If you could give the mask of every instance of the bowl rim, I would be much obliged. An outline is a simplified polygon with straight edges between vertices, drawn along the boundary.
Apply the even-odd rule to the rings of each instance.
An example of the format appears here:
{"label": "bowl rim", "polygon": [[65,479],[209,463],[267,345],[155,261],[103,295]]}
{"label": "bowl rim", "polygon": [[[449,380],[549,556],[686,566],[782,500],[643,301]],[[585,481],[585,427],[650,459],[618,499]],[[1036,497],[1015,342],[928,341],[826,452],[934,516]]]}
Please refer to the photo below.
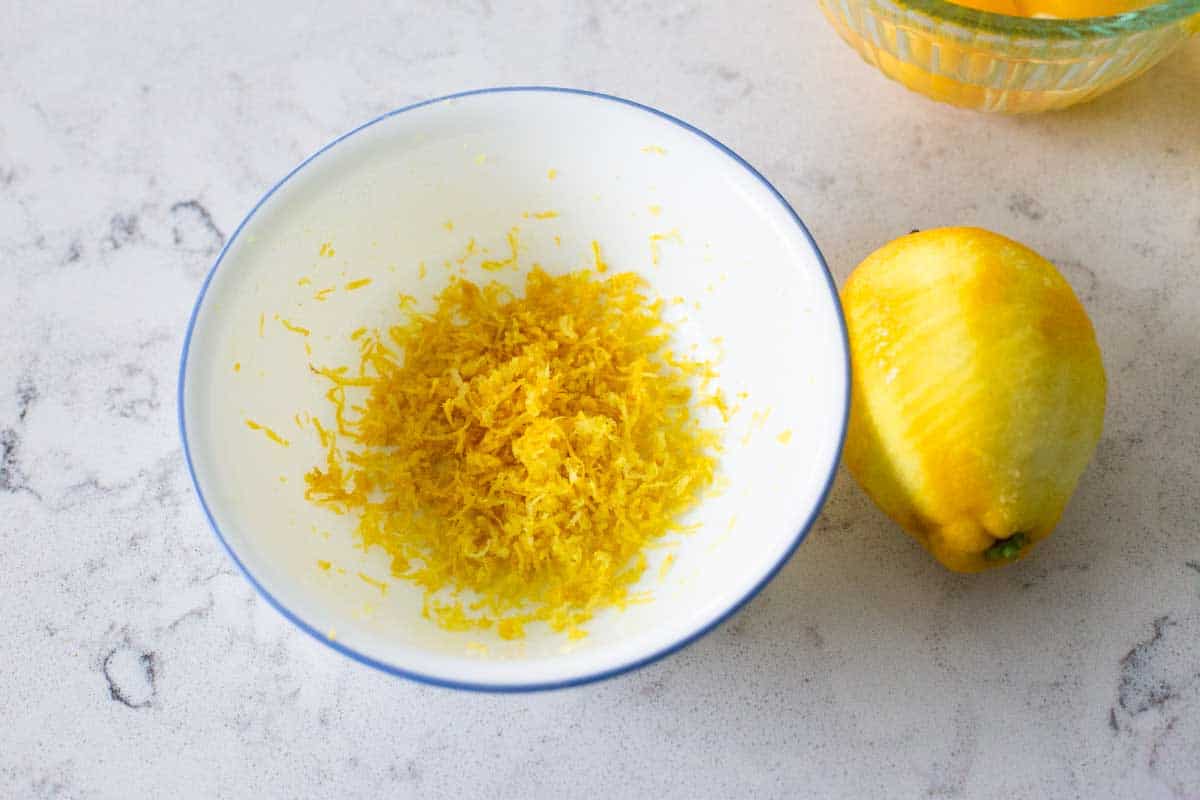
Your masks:
{"label": "bowl rim", "polygon": [[933,25],[949,25],[938,30],[942,34],[949,33],[959,38],[977,40],[981,31],[991,34],[1035,39],[1076,41],[1083,40],[1108,39],[1161,28],[1200,13],[1200,0],[1164,0],[1142,8],[1116,15],[1069,19],[1050,19],[1019,17],[974,9],[946,0],[869,0],[872,5],[898,20],[922,17],[927,19],[926,27]]}
{"label": "bowl rim", "polygon": [[[516,85],[473,89],[420,101],[386,112],[334,138],[300,162],[266,192],[246,214],[221,249],[200,288],[188,322],[181,352],[176,396],[178,424],[188,473],[206,520],[224,550],[259,595],[292,624],[326,646],[355,661],[388,674],[439,687],[482,692],[513,693],[551,690],[597,682],[635,670],[671,655],[701,638],[738,612],[772,580],[806,538],[827,500],[840,463],[847,429],[851,392],[850,361],[847,328],[836,283],[821,250],[802,219],[778,190],[752,166],[729,147],[697,127],[656,108],[624,98],[595,91],[556,86]],[[759,181],[791,217],[811,249],[825,277],[838,325],[844,374],[843,403],[836,446],[821,492],[801,527],[778,561],[736,602],[697,629],[665,647],[621,665],[565,679],[524,684],[492,683],[449,679],[384,662],[328,637],[297,615],[265,589],[236,554],[216,522],[196,476],[189,442],[184,404],[190,347],[198,316],[210,286],[228,250],[261,207],[296,174],[335,145],[376,124],[417,108],[471,96],[504,93],[543,93],[582,96],[644,111],[689,131],[725,154]]]}

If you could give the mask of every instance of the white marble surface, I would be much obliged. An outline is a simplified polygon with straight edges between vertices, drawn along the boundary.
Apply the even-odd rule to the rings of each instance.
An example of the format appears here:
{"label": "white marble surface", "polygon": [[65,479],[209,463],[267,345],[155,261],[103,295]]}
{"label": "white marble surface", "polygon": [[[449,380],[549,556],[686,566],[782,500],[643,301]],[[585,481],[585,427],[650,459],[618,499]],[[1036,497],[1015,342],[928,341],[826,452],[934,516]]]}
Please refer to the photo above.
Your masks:
{"label": "white marble surface", "polygon": [[[1200,276],[1200,40],[1137,83],[1075,111],[1026,119],[990,118],[935,105],[882,80],[835,38],[811,1],[758,3],[750,14],[720,2],[473,2],[366,4],[336,13],[321,3],[38,3],[16,0],[0,29],[0,591],[6,639],[0,674],[0,797],[737,797],[1200,797]],[[469,87],[519,83],[565,84],[622,94],[664,108],[709,130],[763,169],[806,219],[840,280],[874,247],[910,229],[955,223],[986,225],[1028,242],[1058,263],[1092,311],[1110,375],[1106,436],[1055,538],[1018,567],[968,579],[947,574],[889,524],[843,475],[812,537],[761,596],[714,634],[666,661],[600,685],[534,696],[480,696],[427,688],[362,668],[299,633],[254,595],[207,530],[183,469],[175,424],[174,379],[186,317],[214,253],[258,196],[300,158],[346,128],[404,103]]]}

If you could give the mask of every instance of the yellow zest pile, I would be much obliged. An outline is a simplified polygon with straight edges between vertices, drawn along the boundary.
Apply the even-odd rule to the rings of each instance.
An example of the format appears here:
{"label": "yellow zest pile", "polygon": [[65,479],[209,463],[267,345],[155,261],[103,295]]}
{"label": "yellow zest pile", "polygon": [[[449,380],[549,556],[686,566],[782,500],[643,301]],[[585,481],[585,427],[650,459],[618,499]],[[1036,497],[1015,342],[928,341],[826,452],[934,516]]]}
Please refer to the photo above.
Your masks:
{"label": "yellow zest pile", "polygon": [[600,279],[589,270],[553,277],[536,268],[528,274],[523,298],[494,282],[484,286],[456,278],[439,294],[433,314],[419,314],[401,303],[407,321],[384,332],[355,331],[362,358],[357,368],[313,369],[330,380],[337,431],[315,424],[327,451],[326,463],[306,474],[308,499],[340,512],[356,514],[362,547],[382,546],[391,556],[393,574],[416,582],[426,590],[425,614],[453,631],[496,626],[501,637],[519,638],[526,623],[540,620],[575,637],[584,635],[578,626],[603,607],[621,607],[640,598],[629,591],[647,568],[643,548],[666,532],[683,530],[677,519],[713,481],[719,434],[702,426],[692,410],[693,384],[716,377],[709,363],[679,357],[668,349],[671,327],[662,317],[664,302],[647,300],[644,280],[631,272]]}

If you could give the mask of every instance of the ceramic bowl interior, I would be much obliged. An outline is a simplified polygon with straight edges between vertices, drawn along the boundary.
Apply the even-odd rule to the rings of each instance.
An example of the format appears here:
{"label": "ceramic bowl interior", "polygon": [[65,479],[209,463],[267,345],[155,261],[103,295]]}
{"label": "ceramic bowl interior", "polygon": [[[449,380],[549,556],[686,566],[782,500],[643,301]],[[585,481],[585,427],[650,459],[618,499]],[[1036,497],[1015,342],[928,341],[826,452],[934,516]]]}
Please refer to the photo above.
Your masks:
{"label": "ceramic bowl interior", "polygon": [[[501,690],[563,686],[613,674],[667,653],[709,629],[756,592],[797,547],[823,501],[839,457],[848,400],[848,354],[836,292],[818,249],[790,207],[759,174],[713,139],[657,111],[601,95],[550,89],[507,89],[470,93],[414,106],[375,120],[330,144],[280,182],[250,213],[220,256],[198,300],[183,357],[180,384],[181,425],[196,487],[218,536],[255,586],[294,623],[342,652],[388,671],[452,686]],[[698,530],[655,549],[639,590],[652,592],[653,601],[596,615],[581,641],[532,625],[522,640],[506,641],[489,631],[449,632],[422,617],[422,591],[390,575],[386,553],[357,547],[353,519],[315,507],[303,498],[303,473],[322,462],[322,450],[304,414],[332,423],[326,383],[309,366],[356,363],[355,328],[395,324],[401,292],[426,309],[452,273],[519,286],[530,264],[558,273],[592,266],[594,241],[613,270],[638,270],[661,297],[686,299],[670,308],[679,322],[678,345],[718,359],[720,387],[741,406],[727,427],[720,467],[726,487],[688,515]],[[482,271],[479,261],[508,255],[507,234],[518,231],[520,270]],[[246,420],[269,428],[289,444],[282,447]]]}

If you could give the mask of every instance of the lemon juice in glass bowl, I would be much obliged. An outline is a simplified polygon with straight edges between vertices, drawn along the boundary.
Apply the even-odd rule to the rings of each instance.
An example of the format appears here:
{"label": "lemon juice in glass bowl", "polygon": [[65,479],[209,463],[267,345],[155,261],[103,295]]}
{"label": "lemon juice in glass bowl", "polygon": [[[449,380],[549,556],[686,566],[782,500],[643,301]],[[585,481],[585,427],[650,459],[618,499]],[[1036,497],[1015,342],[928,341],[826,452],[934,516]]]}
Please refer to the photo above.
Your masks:
{"label": "lemon juice in glass bowl", "polygon": [[1013,16],[1056,19],[1074,19],[1100,17],[1122,14],[1155,4],[1155,0],[956,0],[956,4],[984,11]]}
{"label": "lemon juice in glass bowl", "polygon": [[1200,31],[1200,0],[1166,0],[1162,3],[1133,0],[961,0],[960,4],[941,0],[819,0],[823,10],[837,31],[866,61],[909,88],[943,102],[978,110],[1020,113],[1062,108],[1088,100],[1141,74],[1170,53],[1190,35]]}

